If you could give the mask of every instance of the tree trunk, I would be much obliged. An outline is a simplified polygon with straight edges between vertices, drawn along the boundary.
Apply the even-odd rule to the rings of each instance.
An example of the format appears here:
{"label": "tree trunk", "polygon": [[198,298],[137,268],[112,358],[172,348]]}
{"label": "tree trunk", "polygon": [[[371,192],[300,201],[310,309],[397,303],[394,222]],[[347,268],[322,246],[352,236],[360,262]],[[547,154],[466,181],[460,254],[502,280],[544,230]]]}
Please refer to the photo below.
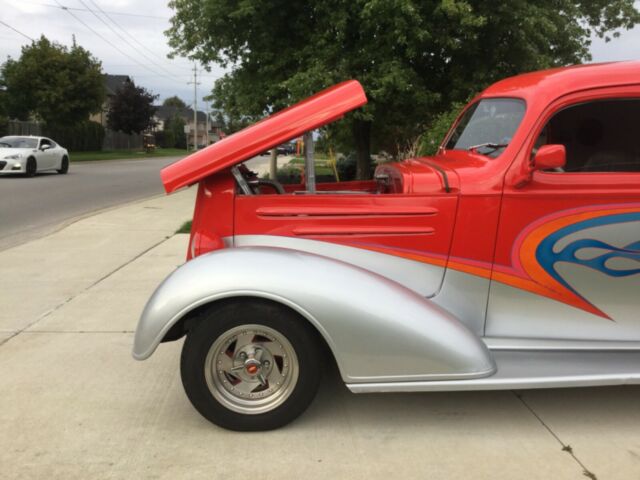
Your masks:
{"label": "tree trunk", "polygon": [[273,147],[271,151],[269,170],[269,178],[272,180],[277,180],[277,157],[278,153],[276,147]]}
{"label": "tree trunk", "polygon": [[354,140],[356,151],[356,180],[367,180],[371,178],[370,139],[371,141],[371,122],[356,119],[354,122],[352,131],[353,131]]}

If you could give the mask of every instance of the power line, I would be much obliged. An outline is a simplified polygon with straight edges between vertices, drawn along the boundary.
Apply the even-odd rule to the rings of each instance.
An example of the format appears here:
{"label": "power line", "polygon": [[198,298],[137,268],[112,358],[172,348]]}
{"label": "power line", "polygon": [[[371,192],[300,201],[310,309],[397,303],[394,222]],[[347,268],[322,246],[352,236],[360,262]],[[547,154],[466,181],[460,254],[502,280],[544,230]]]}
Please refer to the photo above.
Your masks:
{"label": "power line", "polygon": [[[29,4],[47,7],[65,10],[84,11],[88,11],[85,9],[76,7],[72,7],[61,5],[56,5],[45,3],[26,0],[21,0],[20,4],[21,3],[29,3]],[[109,11],[108,13],[113,15],[134,17],[155,19],[160,20],[166,21],[170,19],[169,17],[165,17],[145,14],[131,13]]]}
{"label": "power line", "polygon": [[[110,30],[121,40],[128,46],[136,50],[136,47],[133,45],[101,17],[84,2],[84,0],[77,0],[102,23]],[[148,60],[156,67],[162,70],[170,76],[175,76],[174,74],[156,62],[148,56],[142,52],[137,52],[139,53]],[[141,65],[145,65],[139,62],[137,62]],[[95,2],[91,2],[96,6]]]}
{"label": "power line", "polygon": [[[76,15],[72,11],[65,7],[57,0],[55,0],[61,8],[72,16],[72,17],[83,25],[106,43],[123,55],[135,63],[139,65],[158,76],[164,77],[171,78],[166,75],[159,73],[153,69],[141,63],[136,59],[125,52],[108,40]],[[172,78],[175,82],[177,80]]]}
{"label": "power line", "polygon": [[16,29],[10,25],[1,20],[0,19],[0,24],[1,24],[12,30],[22,36],[28,39],[33,42],[35,40],[29,36]]}
{"label": "power line", "polygon": [[151,50],[144,45],[126,30],[121,27],[117,22],[110,17],[108,13],[101,8],[94,0],[89,0],[103,15],[121,31],[130,38],[141,47],[149,52],[156,57],[161,58],[163,61],[167,58],[162,58],[156,53]]}

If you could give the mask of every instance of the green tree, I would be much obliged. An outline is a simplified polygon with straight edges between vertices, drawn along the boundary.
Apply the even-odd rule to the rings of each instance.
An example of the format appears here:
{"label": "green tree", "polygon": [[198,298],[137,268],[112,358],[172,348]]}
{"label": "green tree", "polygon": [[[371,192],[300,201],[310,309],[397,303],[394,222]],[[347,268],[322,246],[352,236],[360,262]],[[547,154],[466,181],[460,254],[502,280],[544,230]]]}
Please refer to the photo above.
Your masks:
{"label": "green tree", "polygon": [[483,0],[319,0],[308,2],[292,2],[288,0],[245,0],[239,3],[220,0],[173,0],[168,4],[175,10],[168,36],[175,53],[186,55],[205,64],[217,63],[233,70],[215,83],[214,94],[216,104],[226,112],[256,117],[280,108],[341,80],[356,78],[363,84],[370,101],[366,107],[348,116],[341,129],[350,131],[350,144],[356,148],[358,178],[367,178],[370,173],[369,152],[374,138],[376,147],[390,149],[415,137],[438,114],[499,78],[522,72],[588,60],[591,32],[601,37],[616,36],[620,29],[633,27],[640,19],[633,0],[553,0],[498,2]]}
{"label": "green tree", "polygon": [[186,108],[187,106],[185,102],[177,96],[167,97],[163,102],[163,106],[168,107]]}
{"label": "green tree", "polygon": [[1,74],[6,91],[6,110],[10,117],[25,120],[32,116],[40,119],[49,124],[72,125],[87,119],[91,113],[95,113],[101,109],[105,96],[103,81],[101,71],[101,63],[86,50],[74,43],[71,48],[50,41],[43,36],[32,44],[22,47],[20,59],[15,60],[10,58],[1,66]]}
{"label": "green tree", "polygon": [[124,83],[116,92],[115,96],[112,98],[108,113],[107,122],[107,126],[114,131],[121,131],[128,134],[135,133],[140,133],[153,125],[153,116],[156,110],[152,103],[158,96],[150,93],[145,88],[136,86],[134,82],[129,80]]}

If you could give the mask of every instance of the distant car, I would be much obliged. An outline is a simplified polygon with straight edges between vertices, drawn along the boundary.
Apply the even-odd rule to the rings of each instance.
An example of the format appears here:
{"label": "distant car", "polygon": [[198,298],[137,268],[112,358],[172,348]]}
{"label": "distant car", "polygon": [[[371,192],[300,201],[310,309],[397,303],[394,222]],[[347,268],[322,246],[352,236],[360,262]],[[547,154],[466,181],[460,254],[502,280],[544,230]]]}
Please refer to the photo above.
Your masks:
{"label": "distant car", "polygon": [[61,174],[67,174],[69,167],[69,158],[68,151],[49,138],[32,136],[6,136],[0,138],[0,174],[23,174],[29,177],[41,172],[54,170]]}
{"label": "distant car", "polygon": [[278,154],[285,155],[293,155],[296,153],[296,149],[295,145],[288,143],[287,144],[283,144],[277,147],[277,150]]}

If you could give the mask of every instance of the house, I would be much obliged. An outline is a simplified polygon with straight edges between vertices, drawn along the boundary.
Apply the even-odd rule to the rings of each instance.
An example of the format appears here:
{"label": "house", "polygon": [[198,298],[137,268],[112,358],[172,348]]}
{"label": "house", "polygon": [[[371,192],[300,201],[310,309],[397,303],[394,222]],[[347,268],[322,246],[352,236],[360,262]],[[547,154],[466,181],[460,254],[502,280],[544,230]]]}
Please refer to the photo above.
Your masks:
{"label": "house", "polygon": [[103,74],[103,80],[106,96],[100,112],[91,115],[89,119],[98,123],[105,127],[107,123],[107,118],[112,99],[115,95],[117,90],[127,82],[131,82],[131,78],[127,75],[119,75]]}
{"label": "house", "polygon": [[[156,131],[163,131],[167,120],[176,116],[182,118],[188,128],[187,142],[191,148],[193,145],[193,136],[194,114],[193,109],[188,107],[179,107],[158,105],[154,116],[155,128]],[[205,146],[216,142],[225,136],[218,122],[206,113],[198,110],[196,114],[197,124],[197,130],[196,137],[198,146]]]}

